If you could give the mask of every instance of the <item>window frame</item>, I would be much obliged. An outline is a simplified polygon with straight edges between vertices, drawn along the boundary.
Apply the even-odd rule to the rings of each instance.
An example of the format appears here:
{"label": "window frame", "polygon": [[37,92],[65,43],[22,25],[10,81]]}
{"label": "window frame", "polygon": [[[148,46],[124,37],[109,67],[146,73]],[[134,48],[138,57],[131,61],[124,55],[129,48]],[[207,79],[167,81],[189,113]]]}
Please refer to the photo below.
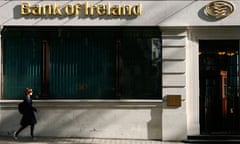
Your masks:
{"label": "window frame", "polygon": [[[121,49],[121,39],[123,31],[127,29],[134,29],[137,31],[139,30],[146,31],[154,29],[157,30],[158,36],[159,39],[162,40],[161,36],[161,32],[159,28],[157,27],[111,27],[109,28],[113,29],[116,34],[115,43],[116,47],[115,48],[116,52],[115,53],[115,60],[116,58],[115,65],[116,65],[115,70],[115,97],[117,98],[109,99],[107,100],[120,99],[132,99],[131,97],[127,98],[121,98],[121,94],[120,89],[121,89],[120,80],[120,54],[119,50]],[[49,68],[50,60],[49,56],[48,39],[43,38],[42,41],[42,61],[41,68],[42,66],[41,73],[41,95],[37,98],[40,99],[49,99],[48,94],[49,96],[49,73],[50,75]],[[42,29],[47,30],[71,29],[85,30],[86,32],[86,29],[90,31],[91,30],[103,30],[107,28],[97,27],[53,27],[13,27],[9,26],[11,27],[5,27],[2,31],[2,48],[4,45],[4,33],[6,29],[15,29],[17,30],[23,28],[29,29],[33,29],[35,31],[41,31]],[[146,99],[150,100],[152,99],[161,100],[162,98],[162,55],[160,56],[161,61],[160,66],[161,66],[160,77],[160,84],[159,86],[161,91],[159,97],[151,98],[134,98],[137,99]],[[3,94],[3,87],[4,85],[2,83],[2,96]],[[3,52],[3,47],[2,50],[2,58],[4,53]],[[9,99],[4,97],[3,95],[3,99]],[[93,100],[96,98],[91,98],[89,99]],[[69,99],[66,97],[62,99]],[[160,48],[162,52],[162,47],[160,47]],[[2,80],[3,78],[3,73],[2,75]],[[78,99],[82,99],[80,98],[75,98]],[[102,98],[100,99],[105,99],[103,98]]]}

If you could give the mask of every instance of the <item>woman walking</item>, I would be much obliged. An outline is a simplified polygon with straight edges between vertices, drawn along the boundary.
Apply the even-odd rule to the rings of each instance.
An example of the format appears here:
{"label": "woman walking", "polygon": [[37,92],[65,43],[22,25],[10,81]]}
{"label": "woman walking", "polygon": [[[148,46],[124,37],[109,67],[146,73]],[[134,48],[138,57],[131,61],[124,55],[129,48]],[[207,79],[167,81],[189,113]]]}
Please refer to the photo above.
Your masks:
{"label": "woman walking", "polygon": [[29,125],[31,126],[31,132],[30,130],[31,134],[30,132],[32,138],[34,139],[34,127],[37,121],[36,122],[36,118],[34,112],[37,112],[37,109],[36,108],[32,106],[32,101],[31,97],[33,92],[31,88],[25,88],[25,95],[23,99],[22,110],[21,109],[22,116],[21,123],[20,121],[21,126],[18,130],[14,132],[13,137],[16,141],[18,138],[18,134]]}

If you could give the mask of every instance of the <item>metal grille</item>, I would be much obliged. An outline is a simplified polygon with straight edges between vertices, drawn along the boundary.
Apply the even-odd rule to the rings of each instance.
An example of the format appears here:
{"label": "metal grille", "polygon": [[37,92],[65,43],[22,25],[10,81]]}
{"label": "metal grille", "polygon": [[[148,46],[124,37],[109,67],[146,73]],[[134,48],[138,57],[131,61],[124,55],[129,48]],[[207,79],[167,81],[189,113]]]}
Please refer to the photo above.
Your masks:
{"label": "metal grille", "polygon": [[3,64],[4,62],[3,69],[3,94],[4,98],[11,99],[21,99],[24,94],[24,88],[28,87],[32,87],[35,93],[36,92],[40,90],[40,78],[41,78],[40,74],[41,64],[40,41],[37,39],[32,38],[28,37],[7,37],[4,39],[3,54]]}
{"label": "metal grille", "polygon": [[114,63],[115,65],[114,56],[115,47],[113,37],[113,33],[106,32],[102,33],[97,31],[93,32],[82,31],[78,33],[72,33],[62,31],[60,37],[49,40],[50,56],[50,95],[48,96],[55,98],[89,98],[87,99],[96,98],[114,98],[114,92],[115,70]]}

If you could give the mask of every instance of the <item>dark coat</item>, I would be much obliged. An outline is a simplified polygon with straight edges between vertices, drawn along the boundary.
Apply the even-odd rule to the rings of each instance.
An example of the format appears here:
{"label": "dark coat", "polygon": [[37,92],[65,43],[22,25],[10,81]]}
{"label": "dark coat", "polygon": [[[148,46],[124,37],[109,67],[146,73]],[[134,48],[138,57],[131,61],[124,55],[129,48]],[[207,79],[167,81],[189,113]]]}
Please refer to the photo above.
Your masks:
{"label": "dark coat", "polygon": [[26,96],[23,98],[24,108],[22,115],[23,115],[20,123],[22,126],[31,125],[36,124],[37,120],[36,122],[36,118],[34,112],[36,112],[37,111],[35,107],[32,106],[32,102],[31,98],[29,101],[27,98],[27,96]]}

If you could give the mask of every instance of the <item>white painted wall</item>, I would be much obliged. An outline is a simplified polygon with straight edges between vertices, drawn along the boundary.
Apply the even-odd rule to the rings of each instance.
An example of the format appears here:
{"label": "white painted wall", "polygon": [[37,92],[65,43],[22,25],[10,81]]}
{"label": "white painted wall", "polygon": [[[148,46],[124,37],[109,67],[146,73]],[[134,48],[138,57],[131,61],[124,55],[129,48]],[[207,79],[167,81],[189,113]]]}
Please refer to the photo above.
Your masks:
{"label": "white painted wall", "polygon": [[[165,141],[170,141],[183,140],[187,138],[187,125],[186,102],[186,60],[185,62],[186,56],[186,49],[187,33],[185,29],[162,29],[162,34],[163,42],[162,46],[163,58],[163,97],[164,103],[163,101],[162,118],[162,139]],[[167,99],[167,95],[181,95],[182,100],[181,107],[171,107],[167,106],[166,101]]]}
{"label": "white painted wall", "polygon": [[[219,25],[224,26],[228,26],[230,25],[235,26],[239,26],[239,13],[240,1],[236,0],[231,0],[231,1],[235,7],[235,11],[227,17],[219,20],[213,21],[209,17],[205,16],[203,11],[205,6],[212,0],[200,0],[196,1],[190,0],[179,0],[157,1],[110,1],[111,5],[118,4],[128,4],[135,5],[141,2],[143,9],[143,15],[134,18],[132,17],[86,17],[82,16],[62,17],[36,17],[32,16],[26,17],[21,16],[20,11],[20,5],[22,1],[13,1],[7,0],[5,1],[0,1],[0,25],[28,25],[41,26],[45,25],[52,26],[128,26],[132,25],[145,26],[156,26],[156,25],[169,27],[190,26],[217,26]],[[26,1],[32,4],[52,4],[55,2],[60,5],[72,4],[79,3],[79,2],[84,4],[85,0],[73,1]],[[99,4],[103,3],[105,4],[109,1],[89,1],[89,4]]]}
{"label": "white painted wall", "polygon": [[[36,136],[45,136],[68,137],[85,137],[108,138],[143,139],[162,139],[162,122],[161,101],[133,101],[129,100],[119,101],[100,101],[68,100],[45,100],[41,101],[33,101],[39,112],[36,114],[38,122],[36,125],[35,132]],[[17,110],[17,105],[19,101],[2,101],[0,103],[0,113],[1,117],[0,122],[0,135],[9,135],[13,133],[13,131],[19,128],[19,124],[21,117]],[[29,136],[30,130],[28,127],[20,136]]]}
{"label": "white painted wall", "polygon": [[[83,17],[76,16],[70,17],[35,17],[31,16],[27,17],[20,16],[20,5],[22,1],[12,1],[9,0],[5,1],[0,1],[0,25],[28,25],[41,26],[45,25],[52,26],[102,26],[116,25],[118,26],[127,25],[149,25],[172,26],[180,26],[197,25],[201,24],[206,25],[213,25],[216,23],[210,23],[198,17],[198,12],[203,6],[210,1],[199,1],[183,0],[179,1],[175,0],[163,1],[110,1],[111,5],[118,4],[130,4],[134,5],[140,3],[142,4],[143,10],[143,15],[135,18],[131,17]],[[85,0],[81,0],[77,1],[28,1],[32,4],[52,4],[55,2],[60,5],[72,4],[79,3],[79,2],[84,4]],[[226,20],[228,25],[230,21],[234,24],[238,24],[236,17],[237,10],[235,13],[229,17],[231,20]],[[106,3],[109,1],[89,1],[89,4],[97,4]],[[234,1],[235,5],[240,5],[240,2]],[[226,24],[223,22],[221,22],[221,25]],[[220,22],[217,22],[218,25]]]}
{"label": "white painted wall", "polygon": [[184,7],[176,13],[167,17],[167,18],[163,20],[158,24],[161,26],[165,26],[169,27],[169,26],[173,27],[178,26],[237,26],[239,25],[240,5],[240,1],[236,0],[227,0],[230,1],[235,7],[235,11],[230,15],[222,19],[217,20],[213,20],[209,17],[204,14],[204,8],[207,4],[211,2],[211,0],[196,0],[198,1],[193,1]]}

